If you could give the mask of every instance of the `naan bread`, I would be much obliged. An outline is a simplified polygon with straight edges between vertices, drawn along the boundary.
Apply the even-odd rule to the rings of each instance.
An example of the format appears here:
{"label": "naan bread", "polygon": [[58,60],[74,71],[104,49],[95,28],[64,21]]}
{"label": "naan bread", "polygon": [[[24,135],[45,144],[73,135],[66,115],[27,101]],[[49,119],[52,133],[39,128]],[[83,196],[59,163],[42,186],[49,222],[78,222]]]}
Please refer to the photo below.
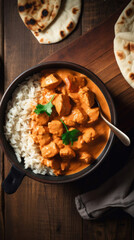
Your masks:
{"label": "naan bread", "polygon": [[117,34],[114,40],[114,51],[115,57],[119,67],[122,74],[126,80],[130,85],[130,86],[134,88],[134,31],[133,33],[129,32],[122,32]]}
{"label": "naan bread", "polygon": [[33,31],[32,32],[36,38],[39,42],[39,43],[46,44],[54,43],[58,42],[62,40],[73,31],[76,26],[80,15],[81,9],[81,0],[62,0],[61,6],[58,14],[56,18],[45,30],[38,33],[37,33]]}
{"label": "naan bread", "polygon": [[53,21],[57,14],[60,8],[61,0],[18,0],[18,8],[20,16],[22,19],[27,28],[31,30],[36,32],[40,32],[43,30]]}
{"label": "naan bread", "polygon": [[123,11],[119,17],[115,25],[115,35],[117,35],[117,33],[122,32],[134,32],[134,0],[132,0]]}

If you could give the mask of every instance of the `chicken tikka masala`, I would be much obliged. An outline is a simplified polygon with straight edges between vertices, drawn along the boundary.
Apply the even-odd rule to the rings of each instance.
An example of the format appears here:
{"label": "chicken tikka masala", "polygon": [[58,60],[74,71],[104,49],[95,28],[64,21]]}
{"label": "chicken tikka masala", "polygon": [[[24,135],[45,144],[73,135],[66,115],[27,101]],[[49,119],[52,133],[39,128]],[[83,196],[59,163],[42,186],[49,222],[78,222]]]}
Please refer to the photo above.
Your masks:
{"label": "chicken tikka masala", "polygon": [[34,141],[39,146],[42,158],[43,156],[42,164],[53,169],[54,175],[67,175],[76,173],[89,166],[100,154],[103,150],[109,138],[109,128],[99,116],[99,109],[95,103],[95,96],[96,96],[104,110],[104,114],[110,119],[110,113],[108,105],[101,91],[88,77],[78,72],[66,69],[60,69],[56,70],[44,70],[40,79],[41,87],[41,95],[38,99],[37,105],[32,107],[33,109],[30,122],[31,134]]}

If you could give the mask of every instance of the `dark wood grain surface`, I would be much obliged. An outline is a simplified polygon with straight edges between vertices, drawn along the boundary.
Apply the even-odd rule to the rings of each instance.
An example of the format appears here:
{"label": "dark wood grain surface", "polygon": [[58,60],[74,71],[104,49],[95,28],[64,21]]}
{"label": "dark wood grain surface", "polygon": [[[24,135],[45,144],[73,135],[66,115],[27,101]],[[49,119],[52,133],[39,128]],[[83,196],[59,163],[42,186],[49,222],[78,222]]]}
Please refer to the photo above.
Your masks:
{"label": "dark wood grain surface", "polygon": [[[0,187],[0,239],[11,240],[23,239],[28,240],[46,239],[57,240],[70,240],[81,239],[85,240],[89,239],[94,240],[134,240],[134,222],[132,218],[126,214],[120,213],[110,216],[105,219],[98,220],[93,222],[82,220],[76,210],[74,202],[74,197],[87,189],[88,184],[91,185],[91,180],[88,179],[71,184],[53,185],[42,184],[34,181],[26,177],[18,190],[15,194],[11,195],[4,194]],[[88,0],[83,1],[82,15],[75,31],[66,39],[63,42],[51,45],[40,45],[33,36],[26,28],[19,17],[17,10],[17,0],[8,1],[0,0],[1,11],[0,18],[1,18],[0,31],[0,52],[1,60],[4,61],[4,68],[1,61],[1,76],[3,76],[3,69],[4,71],[4,82],[0,78],[0,94],[3,95],[3,85],[5,90],[7,87],[15,77],[28,68],[38,63],[58,50],[65,47],[87,31],[90,30],[102,22],[108,19],[110,15],[114,14],[121,6],[126,1],[116,0]],[[3,162],[3,155],[0,151],[0,184],[2,180],[8,173],[11,166],[6,157]],[[116,94],[118,98],[120,89],[116,89],[116,81],[120,81],[118,75],[111,87]],[[129,99],[132,90],[128,87],[128,91],[124,97]],[[109,60],[112,53],[110,50],[107,55]],[[97,175],[95,180],[99,182],[100,175]],[[106,78],[105,83],[110,84],[110,82]],[[126,91],[126,83],[122,86]],[[113,71],[111,62],[111,74]],[[102,69],[101,74],[105,74]],[[92,64],[92,68],[94,68],[94,64]],[[110,74],[109,78],[113,78]],[[111,171],[109,167],[107,171]]]}

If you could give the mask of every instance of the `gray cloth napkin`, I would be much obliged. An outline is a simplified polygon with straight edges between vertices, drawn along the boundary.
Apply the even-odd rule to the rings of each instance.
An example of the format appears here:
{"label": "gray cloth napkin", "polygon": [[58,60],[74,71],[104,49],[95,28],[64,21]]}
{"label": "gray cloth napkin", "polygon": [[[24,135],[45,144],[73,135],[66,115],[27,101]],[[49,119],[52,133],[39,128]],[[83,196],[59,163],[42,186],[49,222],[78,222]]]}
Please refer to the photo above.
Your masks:
{"label": "gray cloth napkin", "polygon": [[83,219],[93,220],[103,216],[104,214],[108,213],[111,209],[116,208],[122,208],[125,212],[129,213],[133,218],[134,216],[134,148],[128,162],[123,168],[106,182],[98,188],[94,190],[88,192],[84,194],[80,195],[75,198],[76,207],[80,215]]}

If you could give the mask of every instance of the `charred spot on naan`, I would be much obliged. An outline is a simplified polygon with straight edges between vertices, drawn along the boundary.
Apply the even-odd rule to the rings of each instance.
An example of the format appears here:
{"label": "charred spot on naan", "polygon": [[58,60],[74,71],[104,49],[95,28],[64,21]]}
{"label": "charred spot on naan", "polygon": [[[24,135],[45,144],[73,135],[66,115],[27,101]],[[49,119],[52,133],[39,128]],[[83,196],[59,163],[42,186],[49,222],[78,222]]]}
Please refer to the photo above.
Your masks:
{"label": "charred spot on naan", "polygon": [[120,21],[120,22],[117,23],[119,24],[124,24],[124,21]]}
{"label": "charred spot on naan", "polygon": [[27,3],[24,5],[20,5],[18,6],[19,12],[24,12],[25,11],[29,12],[32,8],[33,7],[34,7],[33,10],[36,10],[36,2],[32,1],[34,2],[28,3]]}
{"label": "charred spot on naan", "polygon": [[32,7],[34,3],[26,3],[25,5],[25,9],[29,9],[32,8]]}
{"label": "charred spot on naan", "polygon": [[42,30],[41,31],[44,29],[45,25],[41,25],[40,27]]}
{"label": "charred spot on naan", "polygon": [[124,49],[130,51],[130,43],[128,43],[124,45]]}
{"label": "charred spot on naan", "polygon": [[132,42],[130,42],[124,45],[124,49],[129,51],[130,52],[134,52],[134,43]]}
{"label": "charred spot on naan", "polygon": [[72,21],[68,24],[67,29],[68,31],[72,31],[72,30],[74,27],[74,23]]}
{"label": "charred spot on naan", "polygon": [[60,31],[60,35],[63,39],[65,36],[65,35],[64,31]]}
{"label": "charred spot on naan", "polygon": [[48,16],[48,12],[47,9],[43,9],[42,13],[41,18],[43,18],[47,16]]}
{"label": "charred spot on naan", "polygon": [[133,80],[134,80],[134,73],[130,73],[129,76],[130,79]]}
{"label": "charred spot on naan", "polygon": [[123,51],[117,51],[116,53],[117,55],[120,59],[121,60],[125,59],[125,55]]}
{"label": "charred spot on naan", "polygon": [[128,61],[129,64],[133,63],[131,62],[133,61]]}
{"label": "charred spot on naan", "polygon": [[73,14],[76,14],[79,9],[77,8],[73,8],[72,11]]}
{"label": "charred spot on naan", "polygon": [[39,36],[39,33],[38,32],[34,32],[35,37],[36,36]]}
{"label": "charred spot on naan", "polygon": [[126,16],[129,17],[131,16],[133,12],[132,8],[130,8],[126,10]]}
{"label": "charred spot on naan", "polygon": [[133,52],[134,52],[134,43],[132,41],[130,44],[130,51]]}
{"label": "charred spot on naan", "polygon": [[19,6],[18,7],[19,12],[23,12],[25,9],[25,7],[21,5]]}
{"label": "charred spot on naan", "polygon": [[40,42],[43,43],[43,38],[42,39],[41,37]]}
{"label": "charred spot on naan", "polygon": [[27,19],[27,16],[25,19],[25,23],[30,30],[32,28],[30,26],[36,25],[37,23],[35,19],[31,18],[32,19]]}

